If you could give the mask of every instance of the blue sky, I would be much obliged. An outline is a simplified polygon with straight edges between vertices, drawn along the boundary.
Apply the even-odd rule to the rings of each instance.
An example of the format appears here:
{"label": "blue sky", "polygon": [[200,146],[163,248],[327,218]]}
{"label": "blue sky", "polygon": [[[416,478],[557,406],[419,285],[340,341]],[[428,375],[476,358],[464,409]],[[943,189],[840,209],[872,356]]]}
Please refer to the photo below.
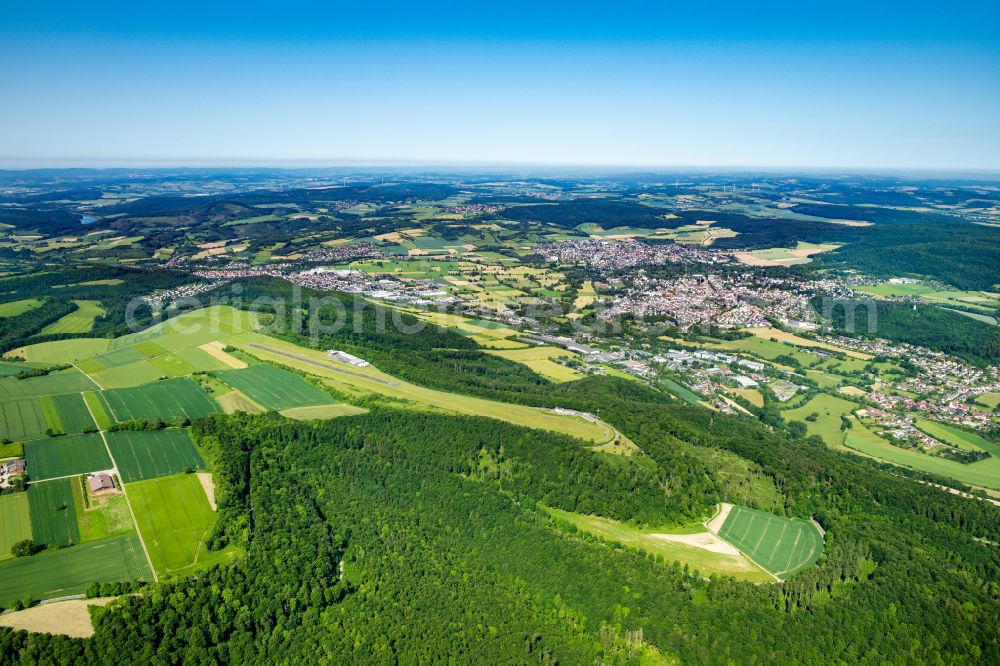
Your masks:
{"label": "blue sky", "polygon": [[0,166],[32,165],[346,163],[490,163],[649,166],[725,166],[1000,169],[1000,7],[988,2],[686,3],[658,2],[351,3],[19,2],[0,0]]}

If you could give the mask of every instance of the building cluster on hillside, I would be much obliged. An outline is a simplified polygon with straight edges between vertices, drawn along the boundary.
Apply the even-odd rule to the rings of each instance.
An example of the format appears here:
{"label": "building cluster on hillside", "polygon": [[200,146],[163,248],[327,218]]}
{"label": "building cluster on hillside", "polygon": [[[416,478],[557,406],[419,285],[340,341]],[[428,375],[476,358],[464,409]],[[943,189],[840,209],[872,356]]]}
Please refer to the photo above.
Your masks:
{"label": "building cluster on hillside", "polygon": [[184,299],[196,297],[197,295],[211,291],[224,284],[229,278],[212,277],[198,273],[194,275],[211,279],[213,281],[183,285],[172,289],[159,290],[141,298],[156,310]]}
{"label": "building cluster on hillside", "polygon": [[600,270],[615,270],[646,265],[659,265],[671,263],[692,264],[696,263],[711,264],[723,264],[731,262],[731,256],[727,253],[703,249],[692,245],[674,244],[654,245],[633,241],[613,241],[588,239],[566,241],[536,246],[533,251],[552,263],[581,263]]}
{"label": "building cluster on hillside", "polygon": [[807,292],[783,281],[746,275],[725,276],[713,275],[689,275],[672,279],[655,279],[639,274],[634,277],[625,293],[617,298],[601,315],[606,320],[626,313],[638,318],[664,316],[684,330],[696,325],[735,328],[768,326],[771,320],[780,319],[802,321],[811,316]]}
{"label": "building cluster on hillside", "polygon": [[493,214],[498,213],[504,210],[506,206],[498,204],[462,204],[445,208],[445,212],[450,214],[473,215]]}
{"label": "building cluster on hillside", "polygon": [[[992,415],[989,411],[969,403],[985,393],[1000,391],[1000,368],[994,366],[984,369],[974,366],[948,354],[908,344],[879,339],[865,340],[835,336],[819,336],[820,340],[845,348],[891,359],[904,359],[918,370],[916,376],[895,380],[892,375],[883,374],[878,389],[870,392],[867,398],[883,410],[900,409],[920,412],[941,420],[976,428],[989,427],[992,422]],[[920,397],[909,397],[906,393],[913,394]]]}

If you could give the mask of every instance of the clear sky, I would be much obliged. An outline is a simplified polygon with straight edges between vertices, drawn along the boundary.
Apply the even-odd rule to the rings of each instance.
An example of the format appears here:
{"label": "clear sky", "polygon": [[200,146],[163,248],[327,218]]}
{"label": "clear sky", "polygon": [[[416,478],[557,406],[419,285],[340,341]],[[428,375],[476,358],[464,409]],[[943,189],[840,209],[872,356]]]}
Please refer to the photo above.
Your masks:
{"label": "clear sky", "polygon": [[1000,169],[1000,3],[896,1],[698,2],[419,2],[154,2],[64,2],[0,0],[0,166],[147,164],[394,163],[516,163],[645,166],[764,166]]}

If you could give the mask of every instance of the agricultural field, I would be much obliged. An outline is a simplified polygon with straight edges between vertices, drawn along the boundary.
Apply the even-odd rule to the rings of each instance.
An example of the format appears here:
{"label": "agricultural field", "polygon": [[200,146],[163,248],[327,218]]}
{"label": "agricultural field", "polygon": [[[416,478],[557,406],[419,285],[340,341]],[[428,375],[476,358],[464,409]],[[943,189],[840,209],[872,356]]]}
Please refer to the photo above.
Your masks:
{"label": "agricultural field", "polygon": [[990,409],[996,409],[1000,404],[1000,393],[994,392],[991,392],[980,395],[976,400],[976,402]]}
{"label": "agricultural field", "polygon": [[67,434],[81,432],[87,428],[93,428],[95,424],[84,400],[81,393],[50,396],[44,396],[38,399],[39,404],[49,428],[56,432]]}
{"label": "agricultural field", "polygon": [[217,519],[210,506],[204,489],[196,474],[181,474],[127,484],[126,489],[132,503],[139,529],[158,576],[167,576],[190,573],[199,568],[230,561],[239,554],[235,549],[229,548],[219,551],[207,551],[205,540]]}
{"label": "agricultural field", "polygon": [[141,360],[134,363],[110,368],[89,374],[91,378],[101,387],[105,389],[116,389],[133,387],[157,381],[168,374],[149,361]]}
{"label": "agricultural field", "polygon": [[19,356],[30,362],[53,364],[71,363],[97,355],[107,350],[112,341],[105,338],[74,338],[72,339],[56,340],[32,344],[9,351],[8,356]]}
{"label": "agricultural field", "polygon": [[729,576],[739,580],[757,582],[774,582],[774,577],[749,560],[729,544],[721,540],[700,525],[678,532],[666,530],[645,529],[615,520],[596,516],[569,512],[553,508],[545,507],[546,512],[560,520],[568,522],[580,530],[609,542],[615,543],[663,558],[665,564],[670,564],[676,561],[689,566],[691,571],[707,577],[722,575]]}
{"label": "agricultural field", "polygon": [[107,413],[118,422],[135,419],[159,419],[170,421],[186,418],[192,419],[202,417],[220,411],[216,403],[189,378],[175,378],[135,387],[109,390],[97,393]]}
{"label": "agricultural field", "polygon": [[985,451],[994,457],[1000,458],[1000,445],[972,432],[967,431],[942,423],[923,418],[916,418],[915,423],[916,427],[932,437],[946,443],[961,449]]}
{"label": "agricultural field", "polygon": [[918,283],[901,283],[897,284],[885,282],[874,285],[865,285],[854,287],[857,291],[884,298],[918,296],[933,292],[934,288]]}
{"label": "agricultural field", "polygon": [[347,404],[339,403],[335,404],[300,407],[284,410],[280,412],[283,416],[298,420],[311,420],[316,419],[320,420],[345,416],[349,416],[367,413],[367,409]]}
{"label": "agricultural field", "polygon": [[107,442],[123,482],[128,483],[205,468],[204,462],[192,443],[188,429],[168,429],[155,431],[123,431],[106,433]]}
{"label": "agricultural field", "polygon": [[238,370],[227,370],[214,373],[216,377],[235,389],[246,395],[249,399],[267,409],[279,411],[290,408],[322,405],[334,402],[330,395],[314,386],[298,375],[266,364],[261,364]]}
{"label": "agricultural field", "polygon": [[563,433],[582,440],[602,444],[614,439],[612,427],[599,422],[595,423],[578,416],[556,414],[547,410],[434,390],[408,383],[386,374],[371,366],[343,371],[332,364],[324,352],[303,347],[255,333],[249,333],[230,338],[229,343],[260,359],[283,365],[320,377],[338,391],[358,397],[374,395],[409,402],[415,407],[444,412],[483,416],[524,426]]}
{"label": "agricultural field", "polygon": [[29,484],[27,493],[33,541],[40,544],[45,544],[52,549],[72,543],[79,543],[80,537],[74,502],[72,483],[76,480],[69,478]]}
{"label": "agricultural field", "polygon": [[552,382],[563,382],[577,380],[585,375],[573,369],[558,363],[552,359],[576,357],[575,353],[558,347],[536,346],[523,349],[501,350],[491,350],[487,353],[520,363]]}
{"label": "agricultural field", "polygon": [[811,522],[796,518],[791,519],[740,506],[733,506],[718,532],[719,536],[736,547],[756,563],[779,578],[784,579],[817,561],[823,552],[823,536]]}
{"label": "agricultural field", "polygon": [[699,404],[702,400],[702,398],[677,382],[667,377],[660,377],[658,383],[668,391],[682,400],[691,404]]}
{"label": "agricultural field", "polygon": [[137,537],[134,532],[63,549],[51,549],[30,557],[20,558],[0,564],[0,578],[4,583],[0,590],[0,606],[9,606],[13,601],[29,597],[33,599],[47,599],[83,593],[92,582],[151,580],[152,576]]}
{"label": "agricultural field", "polygon": [[25,456],[28,472],[32,481],[41,481],[60,477],[110,469],[112,465],[100,433],[92,433],[54,437],[25,444]]}
{"label": "agricultural field", "polygon": [[848,430],[844,443],[848,448],[873,458],[889,463],[933,474],[969,485],[1000,491],[1000,459],[991,457],[971,464],[966,464],[894,446],[856,419],[852,419],[852,428]]}
{"label": "agricultural field", "polygon": [[[223,393],[212,396],[220,406],[224,413],[229,414],[237,412],[244,412],[250,414],[262,413],[267,410],[252,401],[239,391],[233,390]],[[301,409],[311,409],[309,408],[298,408]]]}
{"label": "agricultural field", "polygon": [[[842,416],[847,416],[859,406],[855,403],[824,393],[819,393],[804,404],[796,408],[783,411],[781,416],[787,421],[799,421],[805,423],[808,435],[819,435],[829,447],[837,448],[843,445],[844,433],[842,429]],[[808,420],[813,414],[817,414],[815,420]]]}
{"label": "agricultural field", "polygon": [[89,332],[93,327],[94,322],[97,318],[107,313],[98,301],[82,300],[75,300],[77,309],[45,327],[40,331],[40,335],[67,334],[80,334]]}
{"label": "agricultural field", "polygon": [[0,318],[6,318],[18,316],[32,310],[36,309],[42,305],[43,301],[39,299],[29,298],[0,304]]}
{"label": "agricultural field", "polygon": [[86,375],[73,368],[57,371],[47,375],[18,380],[12,377],[0,378],[0,400],[15,398],[38,397],[49,395],[58,395],[81,392],[98,388]]}
{"label": "agricultural field", "polygon": [[24,398],[0,401],[0,438],[14,440],[35,439],[44,437],[47,428],[49,427],[38,398]]}
{"label": "agricultural field", "polygon": [[11,548],[15,543],[23,540],[32,539],[32,533],[27,492],[18,492],[10,494],[0,495],[0,561],[12,557]]}

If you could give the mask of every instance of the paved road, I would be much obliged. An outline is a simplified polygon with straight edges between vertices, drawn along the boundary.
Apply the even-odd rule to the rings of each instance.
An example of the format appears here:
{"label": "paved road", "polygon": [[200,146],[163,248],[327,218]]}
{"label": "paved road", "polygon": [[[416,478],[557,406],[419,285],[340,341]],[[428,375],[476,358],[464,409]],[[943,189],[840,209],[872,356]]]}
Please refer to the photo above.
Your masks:
{"label": "paved road", "polygon": [[359,373],[352,372],[332,365],[264,346],[249,342],[247,346],[303,362],[336,372],[353,376],[388,386],[397,386],[398,382],[391,382]]}

